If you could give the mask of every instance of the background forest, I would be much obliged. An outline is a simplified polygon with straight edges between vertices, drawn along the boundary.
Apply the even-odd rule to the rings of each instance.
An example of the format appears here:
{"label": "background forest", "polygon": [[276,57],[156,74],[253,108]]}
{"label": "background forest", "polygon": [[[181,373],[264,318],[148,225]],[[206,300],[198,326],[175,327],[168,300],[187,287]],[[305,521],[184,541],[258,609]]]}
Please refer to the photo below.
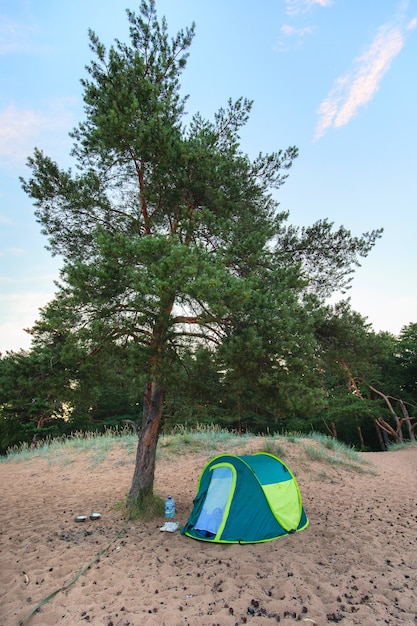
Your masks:
{"label": "background forest", "polygon": [[[166,400],[163,428],[168,431],[178,425],[214,424],[239,432],[324,432],[360,449],[381,450],[390,442],[414,437],[413,427],[417,395],[417,323],[406,326],[398,338],[388,333],[375,334],[358,314],[350,310],[346,303],[333,308],[323,308],[300,340],[307,346],[305,361],[301,358],[296,371],[284,370],[284,376],[276,376],[270,354],[267,363],[253,359],[249,345],[244,359],[233,368],[227,368],[218,351],[199,346],[181,362],[173,362],[166,388]],[[8,353],[0,361],[0,445],[2,454],[13,445],[38,439],[64,435],[76,431],[103,431],[109,427],[124,427],[127,419],[138,423],[142,405],[142,390],[147,371],[137,372],[134,343],[98,350],[93,354],[68,345],[58,330],[38,341],[30,352]]]}

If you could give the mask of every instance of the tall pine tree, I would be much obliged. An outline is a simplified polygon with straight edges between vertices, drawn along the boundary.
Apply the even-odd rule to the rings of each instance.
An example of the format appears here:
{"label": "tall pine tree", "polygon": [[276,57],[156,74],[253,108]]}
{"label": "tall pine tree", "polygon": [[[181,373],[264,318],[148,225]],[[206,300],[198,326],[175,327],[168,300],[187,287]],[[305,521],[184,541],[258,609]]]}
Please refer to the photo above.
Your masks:
{"label": "tall pine tree", "polygon": [[[194,25],[170,39],[165,19],[158,20],[154,0],[143,0],[138,15],[128,10],[130,45],[117,41],[107,50],[92,30],[89,34],[94,59],[88,67],[88,78],[83,81],[86,119],[73,131],[75,170],[64,170],[38,149],[30,159],[31,177],[21,183],[36,205],[36,216],[48,238],[50,251],[64,257],[60,291],[53,307],[71,311],[74,326],[72,332],[93,350],[110,342],[136,342],[139,372],[147,371],[143,395],[143,410],[134,474],[128,498],[128,509],[140,509],[153,494],[156,447],[162,423],[165,383],[173,363],[202,343],[230,348],[225,353],[242,354],[255,355],[259,362],[266,363],[272,337],[284,339],[282,351],[272,359],[287,376],[289,358],[300,350],[300,326],[295,329],[301,291],[309,281],[300,256],[303,237],[292,231],[287,237],[283,224],[288,215],[279,212],[270,190],[280,188],[297,153],[296,147],[251,159],[241,151],[239,133],[249,117],[251,102],[242,98],[220,109],[211,122],[196,114],[185,127],[184,100],[180,93],[180,78],[194,34]],[[375,234],[356,241],[346,240],[358,255],[371,248]],[[325,269],[331,277],[332,260],[329,256]],[[341,265],[338,257],[332,267]],[[352,254],[345,266],[352,264]]]}

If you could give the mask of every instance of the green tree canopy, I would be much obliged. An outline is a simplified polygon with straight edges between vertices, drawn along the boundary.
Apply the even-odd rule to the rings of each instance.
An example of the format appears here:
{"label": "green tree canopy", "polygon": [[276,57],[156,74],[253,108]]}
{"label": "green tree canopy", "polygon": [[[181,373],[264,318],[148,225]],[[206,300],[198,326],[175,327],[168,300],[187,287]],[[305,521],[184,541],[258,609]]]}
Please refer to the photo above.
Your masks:
{"label": "green tree canopy", "polygon": [[298,152],[295,146],[251,159],[241,151],[239,132],[248,120],[252,102],[243,98],[229,102],[209,122],[196,113],[187,124],[179,84],[194,34],[194,25],[170,39],[165,20],[158,20],[154,0],[143,0],[138,15],[128,10],[130,45],[117,41],[107,50],[93,31],[88,34],[94,59],[88,67],[88,77],[84,81],[85,118],[73,132],[75,169],[64,170],[37,148],[29,161],[31,176],[22,186],[35,203],[35,213],[49,242],[50,251],[64,258],[59,295],[44,311],[45,320],[52,310],[72,313],[72,335],[91,351],[110,342],[135,344],[139,373],[146,372],[143,400],[143,413],[136,464],[128,501],[129,508],[140,507],[147,496],[152,496],[156,445],[161,425],[164,389],[176,362],[202,344],[223,350],[224,360],[233,363],[246,352],[248,363],[256,358],[255,376],[271,377],[276,385],[289,378],[295,362],[300,373],[300,355],[305,349],[305,303],[313,283],[321,286],[319,297],[341,287],[360,256],[366,255],[381,232],[375,231],[354,239],[344,227],[335,232],[326,220],[302,232],[286,228],[287,213],[280,212],[271,192],[281,187]]}
{"label": "green tree canopy", "polygon": [[399,342],[397,346],[397,358],[400,365],[401,371],[402,388],[407,395],[407,399],[417,405],[417,323],[411,323],[402,329],[399,338]]}

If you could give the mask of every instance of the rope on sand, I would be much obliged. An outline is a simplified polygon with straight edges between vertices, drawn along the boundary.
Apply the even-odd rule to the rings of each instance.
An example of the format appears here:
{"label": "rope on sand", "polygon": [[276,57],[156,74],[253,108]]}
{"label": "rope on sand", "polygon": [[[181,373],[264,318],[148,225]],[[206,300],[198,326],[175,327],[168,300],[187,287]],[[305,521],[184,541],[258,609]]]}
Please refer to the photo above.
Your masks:
{"label": "rope on sand", "polygon": [[94,563],[98,561],[105,552],[109,549],[111,545],[117,541],[129,522],[129,518],[120,530],[108,545],[103,548],[95,557],[76,574],[73,578],[41,600],[26,616],[17,623],[17,626],[21,626],[27,622],[39,609],[59,593],[66,590],[80,578]]}

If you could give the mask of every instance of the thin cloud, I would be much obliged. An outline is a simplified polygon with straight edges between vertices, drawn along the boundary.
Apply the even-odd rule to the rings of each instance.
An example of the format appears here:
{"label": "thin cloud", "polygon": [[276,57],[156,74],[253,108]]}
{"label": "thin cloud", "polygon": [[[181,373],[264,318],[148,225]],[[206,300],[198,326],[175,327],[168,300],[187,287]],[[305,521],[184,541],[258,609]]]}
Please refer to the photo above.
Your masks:
{"label": "thin cloud", "polygon": [[285,39],[281,39],[276,42],[274,46],[274,50],[280,53],[285,52],[292,50],[301,46],[303,42],[305,37],[310,35],[314,32],[315,28],[311,27],[298,28],[285,24],[280,29],[282,34]]}
{"label": "thin cloud", "polygon": [[315,29],[315,28],[310,26],[302,28],[299,28],[295,27],[285,24],[280,29],[283,34],[290,37],[293,36],[299,37],[303,37],[312,33]]}
{"label": "thin cloud", "polygon": [[15,21],[4,15],[1,15],[0,24],[0,55],[8,54],[19,51],[25,51],[31,48],[30,40],[36,29],[31,25]]}
{"label": "thin cloud", "polygon": [[70,130],[72,126],[73,116],[70,106],[72,102],[56,102],[50,104],[47,110],[43,113],[30,109],[19,109],[11,104],[7,109],[0,113],[0,165],[14,164],[25,161],[28,155],[39,140],[44,143],[62,132]]}
{"label": "thin cloud", "polygon": [[415,18],[413,18],[407,25],[407,30],[413,30],[417,28],[417,17]]}
{"label": "thin cloud", "polygon": [[[22,248],[12,247],[8,248],[7,248],[3,251],[0,250],[0,257],[14,257],[21,256],[26,254],[26,250]],[[1,276],[0,279],[1,281]]]}
{"label": "thin cloud", "polygon": [[359,109],[370,101],[378,90],[384,76],[388,71],[392,61],[401,51],[405,42],[404,31],[397,25],[388,24],[381,27],[369,48],[362,56],[356,58],[352,69],[349,73],[337,79],[335,86],[321,104],[318,110],[319,118],[314,137],[316,140],[323,136],[330,128],[338,128],[347,124],[357,113]]}
{"label": "thin cloud", "polygon": [[305,13],[315,6],[319,6],[324,8],[330,6],[334,0],[286,0],[286,11],[287,15],[293,16],[301,13]]}
{"label": "thin cloud", "polygon": [[[279,52],[287,51],[290,49],[294,49],[294,43],[297,48],[302,44],[304,37],[311,35],[314,31],[316,27],[310,26],[299,27],[285,24],[281,28],[281,33],[285,38],[285,40],[278,40],[274,47],[275,50]],[[286,14],[290,17],[294,17],[298,15],[306,13],[315,6],[327,7],[331,5],[333,0],[286,0]],[[286,45],[291,37],[290,46]]]}
{"label": "thin cloud", "polygon": [[21,160],[23,151],[23,156],[27,154],[26,144],[38,134],[47,124],[47,119],[41,115],[32,110],[18,110],[11,104],[4,112],[0,113],[0,159],[7,160],[17,161]]}

